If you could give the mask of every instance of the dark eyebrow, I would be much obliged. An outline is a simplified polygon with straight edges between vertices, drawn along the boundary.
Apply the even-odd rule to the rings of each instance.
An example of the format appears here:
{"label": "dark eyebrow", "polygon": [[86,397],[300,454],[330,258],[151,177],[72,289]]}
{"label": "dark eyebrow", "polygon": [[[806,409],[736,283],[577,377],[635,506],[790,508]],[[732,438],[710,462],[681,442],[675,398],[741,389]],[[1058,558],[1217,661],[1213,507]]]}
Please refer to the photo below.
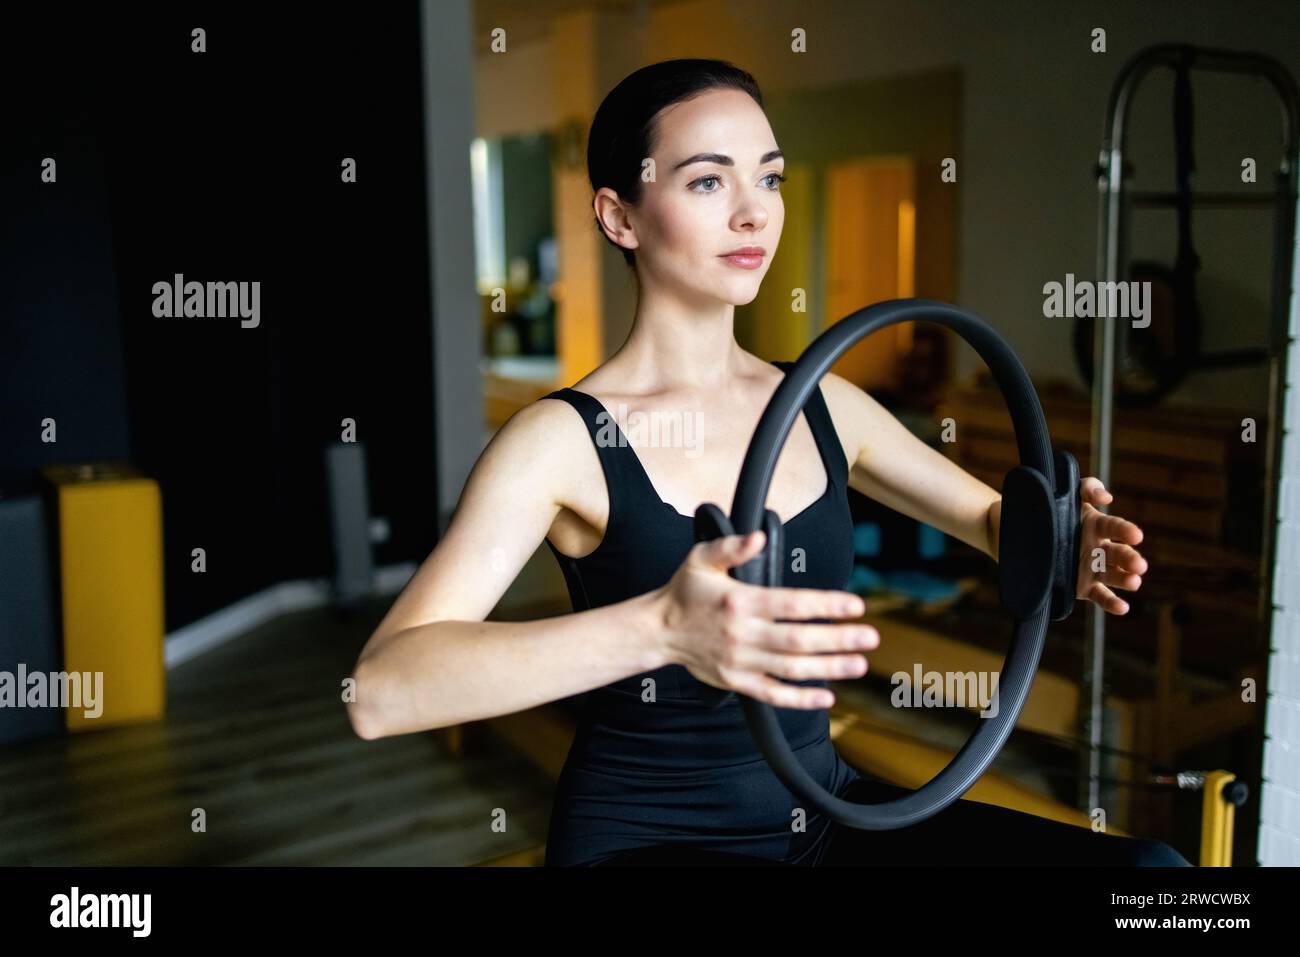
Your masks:
{"label": "dark eyebrow", "polygon": [[[677,164],[673,169],[675,171],[691,164],[702,162],[708,162],[726,166],[734,166],[734,160],[730,157],[723,154],[713,153],[698,153]],[[779,158],[784,158],[782,150],[773,150],[763,155],[760,159],[760,165]]]}

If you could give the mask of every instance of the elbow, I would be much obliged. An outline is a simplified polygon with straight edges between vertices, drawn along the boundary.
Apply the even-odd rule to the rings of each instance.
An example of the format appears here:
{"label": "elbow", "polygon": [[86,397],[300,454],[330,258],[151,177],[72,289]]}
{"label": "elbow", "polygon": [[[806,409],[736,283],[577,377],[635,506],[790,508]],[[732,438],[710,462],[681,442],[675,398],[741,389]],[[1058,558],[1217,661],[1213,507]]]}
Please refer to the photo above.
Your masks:
{"label": "elbow", "polygon": [[373,680],[367,681],[362,664],[358,662],[349,678],[351,696],[345,703],[348,719],[355,735],[364,740],[373,740],[387,736],[380,722],[380,717],[372,703],[375,697],[371,692]]}
{"label": "elbow", "polygon": [[347,709],[350,723],[353,730],[357,737],[367,741],[374,740],[385,736],[376,723],[355,704],[349,704]]}

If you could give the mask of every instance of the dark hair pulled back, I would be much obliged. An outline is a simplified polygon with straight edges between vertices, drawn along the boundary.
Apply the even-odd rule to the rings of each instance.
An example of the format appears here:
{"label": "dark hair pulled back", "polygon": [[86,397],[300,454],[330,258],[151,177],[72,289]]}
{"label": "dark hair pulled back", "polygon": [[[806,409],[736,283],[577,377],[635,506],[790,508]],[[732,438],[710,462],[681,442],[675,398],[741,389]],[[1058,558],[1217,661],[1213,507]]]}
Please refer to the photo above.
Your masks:
{"label": "dark hair pulled back", "polygon": [[[763,103],[759,86],[751,74],[723,60],[687,58],[662,61],[636,70],[618,83],[604,99],[597,110],[588,134],[587,167],[593,192],[603,187],[612,188],[623,201],[635,205],[642,197],[642,163],[653,151],[656,136],[655,119],[664,108],[712,89],[733,88],[749,94],[761,107]],[[635,251],[619,246],[606,236],[607,240],[620,251],[629,267],[635,267]]]}

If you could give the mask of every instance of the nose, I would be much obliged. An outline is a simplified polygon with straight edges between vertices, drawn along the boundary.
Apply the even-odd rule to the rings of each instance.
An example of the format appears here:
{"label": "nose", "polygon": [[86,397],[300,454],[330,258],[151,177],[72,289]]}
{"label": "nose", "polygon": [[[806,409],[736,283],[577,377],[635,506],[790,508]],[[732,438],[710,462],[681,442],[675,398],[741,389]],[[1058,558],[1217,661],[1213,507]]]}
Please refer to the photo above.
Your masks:
{"label": "nose", "polygon": [[760,230],[768,223],[768,214],[766,208],[758,197],[746,197],[744,201],[739,204],[732,217],[732,229],[739,229]]}

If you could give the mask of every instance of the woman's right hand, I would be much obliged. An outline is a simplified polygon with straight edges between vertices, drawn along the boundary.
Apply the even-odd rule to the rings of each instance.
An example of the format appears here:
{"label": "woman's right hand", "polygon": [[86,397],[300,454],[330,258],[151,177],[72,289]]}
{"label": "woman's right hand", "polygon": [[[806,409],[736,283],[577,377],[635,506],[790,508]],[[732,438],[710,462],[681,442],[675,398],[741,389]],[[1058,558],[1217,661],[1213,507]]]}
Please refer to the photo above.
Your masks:
{"label": "woman's right hand", "polygon": [[735,691],[777,707],[811,709],[830,707],[835,699],[829,689],[788,684],[776,678],[803,680],[854,678],[865,674],[868,666],[864,655],[851,652],[878,647],[880,638],[876,628],[860,623],[807,623],[805,619],[861,618],[865,604],[859,596],[845,591],[751,585],[732,578],[727,571],[756,557],[764,545],[765,533],[757,531],[748,536],[733,535],[696,543],[659,596],[669,663],[684,665],[696,679],[717,688]]}

